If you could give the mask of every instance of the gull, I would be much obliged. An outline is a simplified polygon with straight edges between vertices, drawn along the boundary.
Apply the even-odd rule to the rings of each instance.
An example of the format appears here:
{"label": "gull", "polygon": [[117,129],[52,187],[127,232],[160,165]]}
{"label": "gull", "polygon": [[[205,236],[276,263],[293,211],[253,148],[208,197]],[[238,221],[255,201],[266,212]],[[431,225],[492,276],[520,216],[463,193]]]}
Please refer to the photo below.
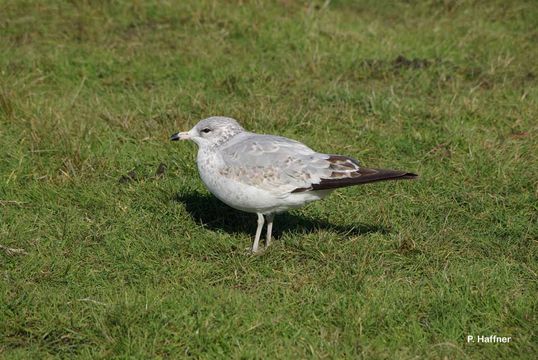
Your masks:
{"label": "gull", "polygon": [[192,140],[198,145],[197,166],[202,181],[211,193],[230,207],[243,211],[257,214],[257,228],[251,250],[254,254],[259,251],[259,243],[264,223],[267,219],[265,249],[270,245],[274,215],[324,198],[337,188],[387,180],[415,179],[418,175],[404,171],[367,168],[360,166],[358,161],[348,156],[319,153],[297,141],[279,136],[258,134],[246,131],[236,120],[228,117],[216,116],[200,120],[190,131],[174,133],[169,140]]}

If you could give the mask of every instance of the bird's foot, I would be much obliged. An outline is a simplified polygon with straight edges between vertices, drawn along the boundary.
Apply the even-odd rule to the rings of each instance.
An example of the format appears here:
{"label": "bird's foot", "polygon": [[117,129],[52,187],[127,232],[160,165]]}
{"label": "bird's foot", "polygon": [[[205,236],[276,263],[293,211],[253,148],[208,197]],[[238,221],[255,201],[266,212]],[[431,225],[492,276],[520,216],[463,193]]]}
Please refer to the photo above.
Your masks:
{"label": "bird's foot", "polygon": [[259,248],[255,250],[250,246],[246,248],[245,247],[245,251],[246,255],[258,256],[263,254],[265,252],[266,248]]}

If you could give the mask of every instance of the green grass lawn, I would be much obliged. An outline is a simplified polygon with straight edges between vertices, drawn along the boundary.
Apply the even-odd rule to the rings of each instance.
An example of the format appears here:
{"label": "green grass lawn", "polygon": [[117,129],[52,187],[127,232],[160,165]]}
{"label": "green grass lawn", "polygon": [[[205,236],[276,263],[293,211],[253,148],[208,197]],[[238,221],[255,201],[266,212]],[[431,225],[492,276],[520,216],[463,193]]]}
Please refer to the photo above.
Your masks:
{"label": "green grass lawn", "polygon": [[[538,352],[538,239],[537,212],[538,148],[538,7],[535,1],[261,1],[0,1],[0,359],[73,358],[220,358],[535,359]],[[196,146],[191,143],[169,143],[168,136],[212,115],[232,116],[250,131],[293,137],[318,151],[353,156],[369,167],[395,168],[419,173],[419,181],[381,183],[339,190],[325,200],[276,217],[274,245],[261,256],[245,255],[256,229],[256,216],[229,209],[209,194],[199,179],[195,162]],[[467,343],[467,335],[512,336],[509,344]]]}

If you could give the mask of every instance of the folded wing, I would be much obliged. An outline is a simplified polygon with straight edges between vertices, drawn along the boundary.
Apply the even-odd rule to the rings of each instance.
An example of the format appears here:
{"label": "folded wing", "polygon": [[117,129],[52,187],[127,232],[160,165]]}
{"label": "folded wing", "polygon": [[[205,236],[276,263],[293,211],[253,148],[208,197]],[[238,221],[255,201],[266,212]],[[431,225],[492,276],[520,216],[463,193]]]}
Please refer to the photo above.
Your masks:
{"label": "folded wing", "polygon": [[317,153],[302,143],[287,138],[269,135],[260,135],[249,133],[231,142],[220,149],[225,165],[220,171],[221,174],[244,184],[259,187],[278,195],[284,196],[290,193],[330,189],[384,180],[409,179],[416,177],[414,174],[401,171],[377,169],[369,169],[360,167],[358,161],[350,157]]}

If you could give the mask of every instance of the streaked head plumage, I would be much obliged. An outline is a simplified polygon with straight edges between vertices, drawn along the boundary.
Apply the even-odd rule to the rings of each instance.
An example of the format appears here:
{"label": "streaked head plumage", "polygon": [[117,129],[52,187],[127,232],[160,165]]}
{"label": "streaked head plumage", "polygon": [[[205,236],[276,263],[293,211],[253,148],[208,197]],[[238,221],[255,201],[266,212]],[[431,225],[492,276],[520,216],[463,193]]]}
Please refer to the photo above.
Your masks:
{"label": "streaked head plumage", "polygon": [[199,121],[190,131],[177,133],[171,136],[171,140],[192,140],[200,146],[216,146],[221,145],[237,134],[244,131],[243,127],[233,118],[221,116],[213,116]]}

